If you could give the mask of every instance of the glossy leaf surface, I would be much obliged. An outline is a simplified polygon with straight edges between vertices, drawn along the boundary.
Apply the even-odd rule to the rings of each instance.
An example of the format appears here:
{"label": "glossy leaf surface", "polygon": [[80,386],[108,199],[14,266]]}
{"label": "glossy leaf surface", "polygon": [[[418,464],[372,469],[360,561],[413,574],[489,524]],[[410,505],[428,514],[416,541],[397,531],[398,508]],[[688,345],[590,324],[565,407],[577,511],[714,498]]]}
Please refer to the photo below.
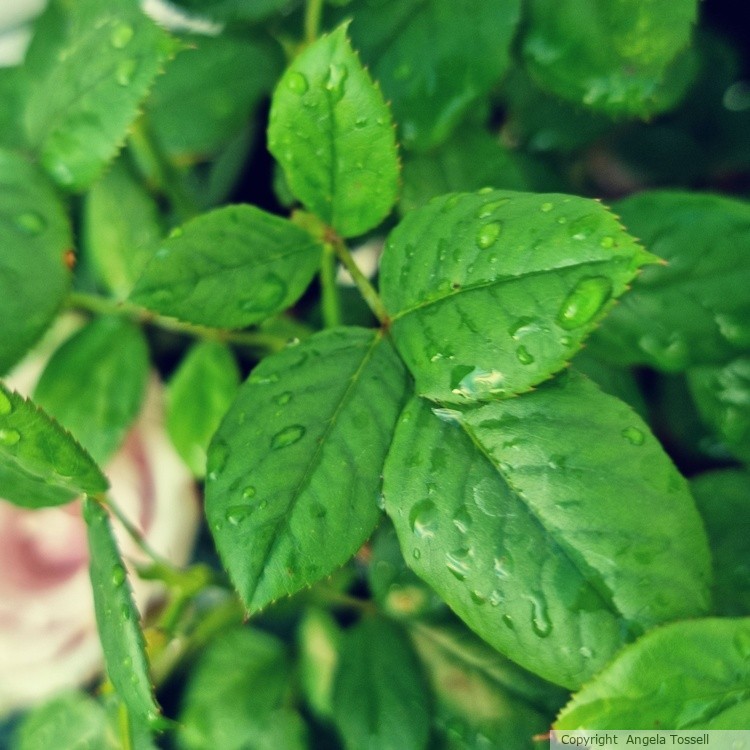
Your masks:
{"label": "glossy leaf surface", "polygon": [[196,344],[191,348],[169,383],[167,411],[167,429],[178,452],[195,476],[204,477],[208,445],[233,400],[240,382],[240,375],[234,356],[226,346],[217,342],[205,341]]}
{"label": "glossy leaf surface", "polygon": [[107,674],[117,693],[126,706],[132,720],[140,724],[153,722],[159,716],[159,709],[154,696],[140,623],[139,613],[133,601],[130,583],[112,531],[108,513],[100,503],[85,497],[83,513],[87,524],[90,559],[89,567],[94,599],[97,626],[103,650]]}
{"label": "glossy leaf surface", "polygon": [[674,104],[691,80],[683,66],[689,64],[679,56],[689,46],[697,11],[697,0],[617,0],[531,0],[528,10],[528,23],[523,41],[523,54],[528,70],[541,85],[563,98],[612,115],[649,116]]}
{"label": "glossy leaf surface", "polygon": [[248,205],[233,205],[214,210],[191,220],[171,234],[162,244],[146,267],[130,297],[133,301],[157,312],[194,323],[227,328],[241,328],[264,320],[282,311],[298,299],[310,282],[320,262],[320,246],[310,235],[287,220]]}
{"label": "glossy leaf surface", "polygon": [[427,687],[419,662],[406,634],[394,624],[386,620],[370,618],[364,620],[345,633],[333,695],[333,718],[342,736],[346,750],[358,750],[364,747],[377,747],[383,750],[422,750],[428,746],[429,721]]}
{"label": "glossy leaf surface", "polygon": [[57,350],[49,361],[34,391],[34,400],[71,433],[98,463],[104,464],[121,444],[129,427],[139,412],[144,395],[149,369],[149,354],[146,341],[139,327],[122,318],[100,317],[70,338]]}
{"label": "glossy leaf surface", "polygon": [[653,260],[621,227],[615,217],[595,201],[571,196],[500,191],[445,195],[408,214],[388,238],[381,265],[381,285],[384,302],[393,319],[392,334],[397,348],[414,375],[418,393],[433,399],[458,403],[512,395],[526,391],[564,366],[634,276],[639,266]]}
{"label": "glossy leaf surface", "polygon": [[750,204],[739,200],[706,194],[663,191],[643,192],[614,206],[630,232],[641,238],[647,248],[667,261],[667,266],[646,269],[594,339],[597,349],[614,361],[624,364],[645,364],[666,371],[680,371],[692,364],[720,362],[744,352],[750,344],[750,254],[737,251],[746,244],[750,225]]}
{"label": "glossy leaf surface", "polygon": [[50,324],[62,303],[70,285],[70,274],[64,262],[64,254],[72,245],[71,231],[62,205],[45,176],[23,158],[13,153],[0,150],[0,232],[2,236],[0,247],[0,316],[4,331],[0,339],[0,375],[4,374],[36,341]]}
{"label": "glossy leaf surface", "polygon": [[625,404],[602,393],[580,374],[561,377],[525,397],[459,409],[433,408],[424,400],[413,398],[402,414],[386,464],[384,482],[386,510],[395,524],[406,560],[477,634],[517,663],[552,682],[576,688],[605,664],[627,639],[659,623],[704,612],[708,607],[709,559],[705,536],[686,484],[641,419]]}
{"label": "glossy leaf surface", "polygon": [[282,76],[273,96],[268,133],[269,149],[283,168],[289,187],[307,208],[345,237],[359,235],[379,224],[389,213],[397,198],[399,169],[395,138],[389,110],[380,91],[360,62],[346,37],[346,29],[343,25],[330,34],[319,39],[297,57]]}
{"label": "glossy leaf surface", "polygon": [[128,126],[136,119],[139,107],[159,71],[174,49],[174,44],[163,30],[142,13],[139,3],[134,0],[111,0],[105,3],[95,0],[55,0],[38,23],[38,28],[26,57],[30,91],[26,104],[25,121],[27,140],[44,167],[58,184],[71,190],[82,190],[94,181],[124,142]]}
{"label": "glossy leaf surface", "polygon": [[352,39],[392,104],[395,118],[400,128],[401,142],[408,148],[426,149],[443,141],[481,95],[485,94],[501,77],[509,65],[510,47],[520,15],[520,2],[516,0],[466,0],[460,4],[449,0],[358,0],[346,6],[345,12],[354,18],[351,28]]}
{"label": "glossy leaf surface", "polygon": [[107,490],[108,482],[95,462],[68,432],[32,402],[0,384],[0,497],[22,507],[35,508],[62,504],[83,493],[95,494]]}
{"label": "glossy leaf surface", "polygon": [[298,591],[332,572],[356,552],[375,528],[379,513],[377,503],[382,465],[407,388],[406,372],[389,343],[379,332],[354,328],[338,328],[316,334],[300,344],[263,359],[245,383],[209,447],[205,509],[221,557],[247,609],[256,611],[281,596]]}
{"label": "glossy leaf surface", "polygon": [[554,725],[556,729],[746,729],[750,722],[750,618],[738,619],[705,619],[676,623],[654,630],[626,648],[594,679],[579,692],[561,713]]}

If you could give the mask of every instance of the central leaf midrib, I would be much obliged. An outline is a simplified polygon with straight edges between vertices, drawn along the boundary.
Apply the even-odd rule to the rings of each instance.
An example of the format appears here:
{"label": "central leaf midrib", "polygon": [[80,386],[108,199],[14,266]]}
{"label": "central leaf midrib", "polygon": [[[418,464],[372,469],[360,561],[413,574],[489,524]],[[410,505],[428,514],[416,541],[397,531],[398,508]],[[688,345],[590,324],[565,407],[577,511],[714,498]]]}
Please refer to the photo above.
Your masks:
{"label": "central leaf midrib", "polygon": [[462,294],[503,285],[503,284],[565,270],[573,268],[584,268],[615,264],[619,261],[628,261],[626,257],[616,257],[582,262],[573,262],[547,268],[513,274],[504,274],[485,281],[461,285],[458,289],[453,290],[441,296],[425,300],[393,314],[391,320],[394,322],[405,316],[422,310],[436,304],[444,302]]}
{"label": "central leaf midrib", "polygon": [[323,432],[318,441],[301,477],[291,495],[284,514],[275,526],[274,534],[266,548],[261,559],[255,584],[248,595],[248,603],[252,605],[257,591],[264,577],[268,562],[278,545],[282,537],[282,533],[288,529],[291,517],[297,503],[308,485],[308,481],[319,464],[327,439],[336,425],[338,416],[347,404],[360,380],[360,375],[370,360],[375,350],[382,338],[382,333],[378,332],[374,336],[371,344],[350,379]]}

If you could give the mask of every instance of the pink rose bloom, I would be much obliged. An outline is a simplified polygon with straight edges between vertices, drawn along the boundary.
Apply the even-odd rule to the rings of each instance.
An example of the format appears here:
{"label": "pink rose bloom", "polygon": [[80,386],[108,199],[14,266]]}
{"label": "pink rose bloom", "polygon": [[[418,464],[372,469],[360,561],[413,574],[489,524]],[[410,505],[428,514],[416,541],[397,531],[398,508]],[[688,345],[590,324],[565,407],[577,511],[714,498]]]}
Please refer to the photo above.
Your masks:
{"label": "pink rose bloom", "polygon": [[[103,663],[96,627],[88,566],[86,531],[78,500],[68,505],[34,511],[22,509],[0,499],[0,715],[37,702],[62,689],[84,684],[101,672]],[[163,426],[162,389],[155,376],[149,383],[146,403],[121,448],[104,469],[111,483],[111,496],[132,523],[140,529],[153,549],[179,566],[189,559],[199,518],[197,494],[193,479],[173,449]],[[5,382],[11,387],[27,394],[41,369],[44,359],[36,357]],[[158,583],[144,582],[131,575],[137,605],[142,613],[164,592]],[[114,519],[113,526],[125,561],[145,561],[144,555]]]}

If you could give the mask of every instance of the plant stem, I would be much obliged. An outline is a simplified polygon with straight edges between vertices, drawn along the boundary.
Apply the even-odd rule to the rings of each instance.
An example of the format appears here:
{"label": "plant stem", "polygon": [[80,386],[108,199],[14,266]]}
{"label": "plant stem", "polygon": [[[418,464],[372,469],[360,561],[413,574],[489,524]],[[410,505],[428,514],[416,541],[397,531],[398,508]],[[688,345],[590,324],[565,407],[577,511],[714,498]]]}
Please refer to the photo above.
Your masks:
{"label": "plant stem", "polygon": [[309,44],[315,41],[318,36],[323,7],[323,0],[307,0],[304,23],[305,42]]}
{"label": "plant stem", "polygon": [[127,301],[120,301],[84,292],[72,292],[68,297],[67,306],[97,314],[124,316],[143,324],[152,324],[161,329],[198,338],[212,340],[274,352],[283,349],[287,343],[285,339],[275,335],[258,331],[231,331],[192,324],[152,313]]}
{"label": "plant stem", "polygon": [[174,567],[150,546],[139,529],[131,522],[115,502],[109,496],[101,496],[96,498],[109,510],[122,526],[138,547],[155,563],[160,566],[170,568]]}
{"label": "plant stem", "polygon": [[320,276],[322,296],[322,314],[325,327],[330,328],[341,324],[341,316],[340,301],[336,281],[336,254],[332,245],[325,243],[321,263]]}
{"label": "plant stem", "polygon": [[118,708],[118,716],[119,732],[122,750],[133,750],[129,714],[128,710],[125,704],[121,702]]}
{"label": "plant stem", "polygon": [[336,237],[333,242],[333,246],[338,257],[349,272],[352,278],[368,306],[383,327],[388,327],[390,320],[388,313],[378,293],[374,287],[359,269],[350,252],[341,238]]}

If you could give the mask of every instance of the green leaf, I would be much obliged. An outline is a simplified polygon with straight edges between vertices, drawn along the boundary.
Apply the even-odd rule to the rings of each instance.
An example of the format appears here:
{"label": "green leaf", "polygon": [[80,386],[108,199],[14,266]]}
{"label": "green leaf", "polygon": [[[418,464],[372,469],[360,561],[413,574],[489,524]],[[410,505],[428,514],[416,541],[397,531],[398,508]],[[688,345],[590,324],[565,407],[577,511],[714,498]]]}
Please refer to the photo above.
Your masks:
{"label": "green leaf", "polygon": [[667,261],[667,266],[647,268],[592,341],[597,351],[619,364],[646,364],[665,371],[680,371],[692,364],[721,362],[746,351],[750,343],[750,254],[737,252],[750,232],[750,204],[734,199],[705,194],[653,190],[619,202],[616,207],[629,231],[640,237],[650,250]]}
{"label": "green leaf", "polygon": [[448,192],[476,190],[486,186],[516,190],[528,189],[527,182],[515,157],[483,128],[465,126],[446,142],[436,149],[424,154],[406,154],[403,167],[403,188],[399,207],[402,214],[427,203],[429,199]]}
{"label": "green leaf", "polygon": [[520,0],[465,0],[461,3],[447,0],[360,0],[345,7],[344,12],[355,16],[351,28],[352,39],[392,104],[395,118],[400,127],[402,143],[408,148],[426,149],[443,142],[479,98],[488,92],[508,68],[510,47],[520,16]]}
{"label": "green leaf", "polygon": [[258,610],[281,596],[291,594],[324,577],[346,562],[371,534],[378,520],[379,477],[398,414],[407,392],[406,372],[387,339],[380,332],[354,328],[335,328],[314,335],[302,343],[265,358],[243,386],[209,447],[205,510],[221,557],[247,609]]}
{"label": "green leaf", "polygon": [[699,511],[704,521],[712,553],[714,569],[714,613],[724,616],[750,616],[750,475],[745,471],[730,469],[703,473],[691,480],[691,487]]}
{"label": "green leaf", "polygon": [[156,202],[135,178],[125,160],[119,158],[100,180],[91,187],[85,199],[83,219],[83,235],[86,259],[90,260],[98,276],[117,297],[124,298],[129,294],[154,252],[163,235],[162,227]]}
{"label": "green leaf", "polygon": [[234,38],[227,36],[189,36],[182,40],[191,47],[180,53],[170,64],[165,74],[157,80],[147,106],[148,119],[156,139],[164,153],[175,159],[189,163],[214,154],[227,144],[253,120],[254,111],[263,97],[269,94],[283,68],[283,57],[280,46],[267,37]]}
{"label": "green leaf", "polygon": [[324,718],[330,718],[332,714],[332,700],[334,680],[338,665],[341,640],[341,631],[332,614],[325,610],[309,608],[304,614],[300,622],[298,632],[299,654],[299,669],[301,685],[308,703],[317,715]]}
{"label": "green leaf", "polygon": [[33,709],[24,718],[18,730],[14,747],[18,750],[85,750],[96,748],[100,750],[115,750],[119,747],[108,733],[108,722],[106,712],[94,699],[81,692],[66,692]]}
{"label": "green leaf", "polygon": [[196,344],[191,348],[169,383],[167,395],[167,430],[178,452],[195,476],[203,477],[205,473],[207,450],[211,439],[235,397],[240,381],[240,374],[235,358],[226,346],[217,342],[205,341]]}
{"label": "green leaf", "polygon": [[123,143],[128,127],[137,117],[140,104],[164,63],[175,49],[175,45],[163,30],[142,13],[139,3],[134,0],[55,0],[41,18],[26,57],[29,90],[25,113],[25,125],[28,142],[38,156],[41,163],[59,185],[77,192],[92,184]]}
{"label": "green leaf", "polygon": [[304,746],[304,725],[297,713],[286,707],[290,690],[290,665],[282,642],[270,635],[257,630],[243,628],[224,632],[210,644],[193,670],[183,697],[178,738],[180,747],[186,750],[204,750],[212,747],[223,750],[280,750],[302,750]]}
{"label": "green leaf", "polygon": [[0,113],[0,148],[15,149],[23,148],[24,138],[22,123],[22,112],[25,80],[22,71],[19,67],[0,67],[0,99],[3,103]]}
{"label": "green leaf", "polygon": [[556,729],[746,729],[750,722],[750,619],[707,619],[676,623],[654,630],[623,650],[600,674],[579,692],[561,713],[554,725]]}
{"label": "green leaf", "polygon": [[320,245],[307,233],[290,222],[249,205],[234,205],[220,208],[192,219],[167,238],[148,264],[130,296],[133,301],[157,312],[194,323],[227,328],[240,328],[259,322],[284,310],[298,299],[309,284],[320,263]]}
{"label": "green leaf", "polygon": [[524,60],[530,73],[540,85],[561,97],[611,115],[647,117],[672,106],[679,100],[692,79],[694,61],[683,52],[690,46],[693,25],[697,16],[697,0],[629,0],[613,3],[606,0],[530,0],[527,11],[527,20],[522,46]]}
{"label": "green leaf", "polygon": [[100,317],[69,338],[54,354],[47,364],[34,391],[34,400],[71,433],[98,463],[104,464],[121,444],[128,429],[140,410],[149,370],[149,356],[147,344],[139,327],[123,318]]}
{"label": "green leaf", "polygon": [[92,586],[97,626],[103,650],[107,674],[115,689],[125,705],[133,722],[151,724],[158,720],[159,710],[153,692],[138,611],[133,601],[132,594],[126,571],[111,528],[108,513],[99,502],[90,498],[85,498],[83,512],[87,525],[90,558],[89,569]]}
{"label": "green leaf", "polygon": [[634,276],[640,265],[654,261],[620,226],[615,217],[594,200],[555,194],[534,194],[505,191],[482,191],[471,194],[453,194],[434,199],[427,205],[410,213],[389,236],[381,264],[381,284],[384,303],[393,317],[392,332],[394,343],[415,377],[418,394],[449,402],[464,402],[525,392],[563,367]]}
{"label": "green leaf", "polygon": [[0,339],[0,375],[4,374],[37,340],[53,320],[69,289],[70,274],[64,262],[64,252],[72,246],[71,233],[63,207],[45,176],[19,155],[0,150],[0,234],[3,239],[0,248],[0,317],[4,332]]}
{"label": "green leaf", "polygon": [[307,208],[345,237],[359,235],[376,226],[388,215],[397,198],[399,169],[397,149],[390,114],[380,91],[361,64],[347,38],[345,25],[320,38],[297,57],[283,75],[273,95],[268,132],[268,148],[282,167],[291,190]]}
{"label": "green leaf", "polygon": [[241,21],[253,23],[263,20],[276,12],[290,8],[297,4],[299,0],[174,0],[176,4],[202,16],[223,21]]}
{"label": "green leaf", "polygon": [[437,627],[416,623],[411,628],[411,636],[429,678],[437,702],[435,723],[444,740],[445,750],[467,750],[471,748],[502,748],[506,750],[532,750],[536,745],[531,738],[548,730],[554,709],[563,704],[566,693],[541,682],[501,656],[469,633],[457,627]]}
{"label": "green leaf", "polygon": [[627,639],[661,622],[704,612],[708,606],[709,559],[706,539],[687,486],[643,421],[626,405],[600,391],[582,376],[572,372],[521,398],[493,402],[459,410],[432,407],[423,399],[413,398],[402,414],[384,472],[386,510],[394,522],[404,555],[412,567],[479,636],[520,665],[552,682],[574,688],[605,665]]}
{"label": "green leaf", "polygon": [[688,384],[695,403],[704,422],[715,431],[731,452],[746,463],[750,463],[750,357],[740,357],[723,366],[713,366],[709,365],[692,368],[687,373]]}
{"label": "green leaf", "polygon": [[66,503],[76,495],[87,493],[94,494],[106,491],[108,483],[98,466],[71,435],[37,406],[0,383],[0,497],[22,507],[35,508]]}
{"label": "green leaf", "polygon": [[334,688],[334,721],[340,732],[347,750],[376,747],[380,750],[419,750],[427,747],[430,721],[427,687],[420,665],[412,646],[404,632],[396,625],[385,619],[367,618],[345,633]]}

